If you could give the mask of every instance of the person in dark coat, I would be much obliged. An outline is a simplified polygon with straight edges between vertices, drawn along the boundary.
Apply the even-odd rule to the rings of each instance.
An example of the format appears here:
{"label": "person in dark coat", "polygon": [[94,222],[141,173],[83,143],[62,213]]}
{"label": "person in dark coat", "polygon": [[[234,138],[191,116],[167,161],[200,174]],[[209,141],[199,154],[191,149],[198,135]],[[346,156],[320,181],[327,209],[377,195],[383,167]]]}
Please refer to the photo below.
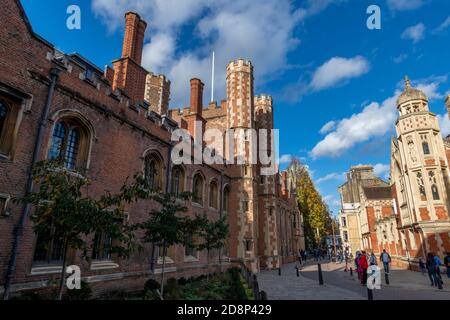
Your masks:
{"label": "person in dark coat", "polygon": [[431,282],[431,286],[436,286],[440,288],[438,289],[442,289],[442,284],[440,279],[437,274],[436,266],[436,262],[432,253],[428,253],[427,258],[426,265],[428,272],[429,277]]}

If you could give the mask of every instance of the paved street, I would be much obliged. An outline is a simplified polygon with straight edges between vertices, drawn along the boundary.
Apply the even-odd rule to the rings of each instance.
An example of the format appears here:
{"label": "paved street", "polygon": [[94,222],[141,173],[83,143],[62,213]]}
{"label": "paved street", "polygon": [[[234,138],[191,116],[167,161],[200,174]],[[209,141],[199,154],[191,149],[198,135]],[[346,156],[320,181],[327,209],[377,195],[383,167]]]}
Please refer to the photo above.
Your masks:
{"label": "paved street", "polygon": [[260,290],[266,291],[269,300],[333,300],[337,299],[346,300],[363,300],[364,298],[356,292],[344,288],[340,288],[334,285],[328,283],[322,286],[318,283],[317,279],[312,279],[301,275],[297,277],[295,268],[295,264],[283,265],[281,277],[278,274],[278,270],[263,271],[258,275],[258,279]]}
{"label": "paved street", "polygon": [[[362,286],[358,281],[356,272],[351,277],[349,272],[344,272],[345,264],[330,263],[326,261],[322,261],[322,265],[324,285],[320,286],[318,280],[317,264],[313,263],[303,267],[300,273],[300,277],[296,277],[295,264],[291,264],[285,265],[282,269],[282,275],[278,276],[278,271],[264,271],[258,277],[261,290],[266,291],[270,300],[286,299],[301,300],[367,300],[367,288]],[[390,276],[390,285],[384,285],[384,274],[382,270],[383,284],[381,290],[373,290],[374,300],[450,300],[450,280],[444,276],[444,290],[439,290],[435,287],[431,287],[427,276],[417,272],[402,270],[392,270]]]}

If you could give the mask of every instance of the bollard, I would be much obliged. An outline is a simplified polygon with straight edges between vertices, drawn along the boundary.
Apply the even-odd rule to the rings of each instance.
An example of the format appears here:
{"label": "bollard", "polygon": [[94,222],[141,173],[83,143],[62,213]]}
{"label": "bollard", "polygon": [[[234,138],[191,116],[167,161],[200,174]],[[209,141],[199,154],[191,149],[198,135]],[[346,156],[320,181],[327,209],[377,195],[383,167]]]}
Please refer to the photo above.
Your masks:
{"label": "bollard", "polygon": [[385,273],[385,281],[386,285],[389,285],[389,274],[387,273]]}
{"label": "bollard", "polygon": [[298,278],[299,276],[299,269],[300,268],[296,267],[296,274]]}
{"label": "bollard", "polygon": [[319,281],[319,284],[322,285],[324,284],[323,277],[322,273],[321,264],[318,264]]}
{"label": "bollard", "polygon": [[351,266],[350,269],[350,276],[353,276],[353,270]]}
{"label": "bollard", "polygon": [[259,285],[257,280],[257,276],[255,275],[253,275],[253,281],[252,286],[253,284],[253,289],[254,299],[257,300],[261,300],[260,295],[259,289]]}
{"label": "bollard", "polygon": [[368,300],[373,300],[373,290],[372,290],[368,288],[367,290],[368,292]]}
{"label": "bollard", "polygon": [[267,293],[265,291],[261,291],[260,294],[260,300],[267,300]]}
{"label": "bollard", "polygon": [[278,268],[278,275],[281,276],[281,268]]}

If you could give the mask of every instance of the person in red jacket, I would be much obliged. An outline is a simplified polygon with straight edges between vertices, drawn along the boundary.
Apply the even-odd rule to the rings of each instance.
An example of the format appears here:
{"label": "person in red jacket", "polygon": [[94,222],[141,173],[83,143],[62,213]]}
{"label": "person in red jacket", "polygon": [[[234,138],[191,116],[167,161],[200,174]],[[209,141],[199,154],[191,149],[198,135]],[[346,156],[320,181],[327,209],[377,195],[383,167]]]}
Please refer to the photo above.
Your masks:
{"label": "person in red jacket", "polygon": [[367,281],[367,277],[368,261],[367,256],[365,251],[362,251],[362,253],[359,261],[360,267],[362,270],[362,276],[361,283],[364,287],[366,285]]}

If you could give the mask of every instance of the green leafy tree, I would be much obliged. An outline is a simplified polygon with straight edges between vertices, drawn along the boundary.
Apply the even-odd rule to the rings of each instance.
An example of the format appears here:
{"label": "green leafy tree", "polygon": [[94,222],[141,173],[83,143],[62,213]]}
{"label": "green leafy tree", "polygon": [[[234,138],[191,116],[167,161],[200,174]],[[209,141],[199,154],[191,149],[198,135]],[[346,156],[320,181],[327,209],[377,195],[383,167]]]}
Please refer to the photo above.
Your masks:
{"label": "green leafy tree", "polygon": [[37,164],[33,169],[33,174],[36,190],[15,201],[33,205],[35,209],[31,217],[36,235],[59,240],[63,244],[62,267],[58,293],[58,299],[62,299],[64,289],[67,261],[67,254],[69,250],[79,250],[85,258],[89,259],[88,252],[92,249],[93,243],[87,240],[89,235],[107,233],[114,241],[111,247],[111,253],[116,253],[120,256],[128,256],[135,247],[133,234],[131,228],[124,223],[125,217],[124,204],[132,201],[132,194],[138,189],[134,186],[129,187],[123,186],[119,195],[105,194],[98,200],[90,198],[88,190],[90,183],[89,179],[77,173],[64,169],[59,162],[49,161],[44,161]]}
{"label": "green leafy tree", "polygon": [[297,189],[297,199],[300,211],[302,212],[304,219],[304,229],[307,246],[310,248],[320,245],[320,241],[326,235],[330,234],[331,229],[330,216],[329,211],[320,194],[317,190],[309,174],[307,166],[302,165],[298,159],[294,159],[290,167],[295,169],[292,171],[294,172]]}
{"label": "green leafy tree", "polygon": [[143,230],[145,234],[143,239],[144,243],[159,244],[162,252],[161,293],[161,299],[164,295],[164,280],[167,249],[172,246],[184,243],[187,232],[192,232],[195,228],[191,218],[180,216],[189,209],[185,206],[185,201],[191,197],[191,193],[183,193],[177,196],[170,193],[164,193],[159,192],[151,194],[151,198],[158,203],[158,208],[151,211],[147,220],[134,226],[135,229]]}
{"label": "green leafy tree", "polygon": [[[198,228],[198,235],[200,240],[198,244],[196,244],[196,248],[200,251],[207,250],[207,263],[209,266],[210,256],[210,252],[215,249],[220,249],[224,246],[229,230],[229,226],[227,220],[227,216],[223,216],[215,221],[209,220],[206,214],[202,215],[195,218],[194,223]],[[209,272],[207,278],[209,281]]]}

